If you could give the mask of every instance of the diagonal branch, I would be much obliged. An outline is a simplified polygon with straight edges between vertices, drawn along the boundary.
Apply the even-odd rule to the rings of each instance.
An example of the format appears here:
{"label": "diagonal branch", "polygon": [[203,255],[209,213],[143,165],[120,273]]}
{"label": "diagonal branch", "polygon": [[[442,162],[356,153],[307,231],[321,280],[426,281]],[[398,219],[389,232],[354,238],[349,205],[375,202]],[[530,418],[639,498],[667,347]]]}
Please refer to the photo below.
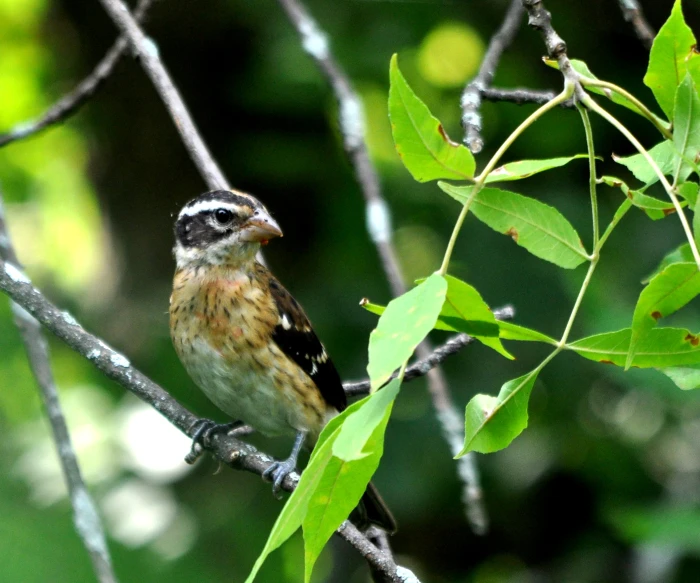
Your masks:
{"label": "diagonal branch", "polygon": [[651,49],[655,35],[653,28],[649,25],[637,0],[618,0],[621,10],[626,21],[631,23],[638,38],[647,50]]}
{"label": "diagonal branch", "polygon": [[492,36],[477,75],[465,88],[461,97],[462,117],[462,124],[465,130],[464,142],[473,154],[477,154],[483,149],[483,140],[481,136],[482,122],[480,111],[482,92],[490,86],[494,78],[497,66],[503,52],[512,42],[520,27],[522,21],[523,9],[520,0],[511,0],[511,4],[501,25],[497,32]]}
{"label": "diagonal branch", "polygon": [[[542,105],[550,101],[555,98],[558,92],[546,90],[535,90],[520,88],[509,89],[497,88],[485,88],[481,93],[481,97],[486,100],[499,102],[500,101],[514,103],[518,105],[529,104],[535,104]],[[571,99],[561,103],[559,107],[573,108],[574,106]]]}
{"label": "diagonal branch", "polygon": [[[339,123],[346,153],[352,165],[365,201],[367,230],[378,252],[393,295],[400,296],[407,290],[392,241],[392,235],[390,210],[382,195],[376,170],[370,159],[365,140],[365,130],[361,100],[354,90],[348,77],[331,52],[329,40],[300,0],[279,0],[280,4],[300,36],[302,47],[311,56],[333,90],[339,106]],[[443,372],[438,368],[432,368],[428,373],[428,389],[445,437],[455,456],[461,449],[464,436],[461,422],[454,423],[460,416],[453,402]],[[467,507],[467,515],[473,530],[477,533],[485,533],[487,521],[474,460],[471,454],[458,459],[458,472],[462,479],[466,478],[464,496]],[[418,358],[427,358],[431,352],[431,345],[425,340],[417,349]],[[455,450],[454,445],[458,441],[460,446]],[[469,466],[468,470],[460,469]]]}
{"label": "diagonal branch", "polygon": [[[0,261],[0,289],[41,324],[71,348],[89,360],[107,377],[117,382],[145,402],[153,407],[186,435],[192,438],[198,418],[168,394],[165,390],[132,366],[126,357],[108,346],[100,339],[84,330],[69,314],[61,311],[44,297],[31,283],[25,274],[15,264]],[[248,471],[260,476],[274,462],[273,458],[231,435],[216,435],[212,440],[211,450],[216,459],[236,469]],[[406,570],[398,566],[384,553],[370,542],[362,533],[345,523],[336,532],[361,553],[372,569],[382,574],[385,581],[396,583],[409,580],[405,574]],[[292,473],[285,478],[282,487],[289,492],[296,487],[299,478],[297,473]]]}
{"label": "diagonal branch", "polygon": [[[112,73],[129,45],[127,39],[123,36],[118,39],[90,74],[71,91],[49,108],[39,119],[19,124],[4,134],[0,134],[0,147],[7,145],[15,141],[29,137],[51,126],[62,122],[75,113],[97,92]],[[155,0],[139,0],[134,12],[134,18],[141,22]]]}
{"label": "diagonal branch", "polygon": [[100,0],[104,8],[121,32],[125,36],[147,75],[151,80],[169,112],[193,161],[210,189],[228,189],[229,187],[224,175],[215,161],[201,137],[185,104],[160,58],[157,46],[141,29],[125,3],[121,0]]}
{"label": "diagonal branch", "polygon": [[[73,509],[73,520],[79,536],[90,557],[97,579],[101,583],[116,583],[117,579],[114,572],[103,526],[95,504],[83,480],[79,464],[71,440],[66,421],[61,406],[51,367],[48,345],[37,320],[18,304],[12,301],[12,311],[26,351],[30,367],[37,382],[42,400],[45,407]],[[2,197],[0,194],[0,262],[7,261],[15,265],[19,265],[5,222]]]}

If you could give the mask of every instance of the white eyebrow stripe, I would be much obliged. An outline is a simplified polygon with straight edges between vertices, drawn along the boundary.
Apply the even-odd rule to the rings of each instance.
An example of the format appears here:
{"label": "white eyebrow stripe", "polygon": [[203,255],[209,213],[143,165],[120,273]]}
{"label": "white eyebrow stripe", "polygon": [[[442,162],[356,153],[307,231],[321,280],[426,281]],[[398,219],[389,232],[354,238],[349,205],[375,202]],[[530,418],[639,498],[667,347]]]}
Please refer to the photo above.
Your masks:
{"label": "white eyebrow stripe", "polygon": [[181,211],[178,218],[182,218],[184,216],[192,216],[205,211],[212,211],[218,209],[226,209],[236,213],[241,208],[237,205],[216,200],[200,201],[192,206],[185,206]]}

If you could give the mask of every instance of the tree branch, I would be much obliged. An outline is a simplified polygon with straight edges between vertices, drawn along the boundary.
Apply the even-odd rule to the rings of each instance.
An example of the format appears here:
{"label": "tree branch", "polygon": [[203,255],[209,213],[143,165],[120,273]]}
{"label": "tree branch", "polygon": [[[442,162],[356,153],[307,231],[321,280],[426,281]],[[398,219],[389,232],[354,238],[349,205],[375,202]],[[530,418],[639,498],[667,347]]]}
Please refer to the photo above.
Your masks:
{"label": "tree branch", "polygon": [[637,0],[618,0],[620,8],[626,21],[631,23],[638,38],[647,50],[651,49],[656,34],[645,18],[642,9]]}
{"label": "tree branch", "polygon": [[[0,135],[0,147],[7,145],[15,141],[29,137],[51,126],[62,122],[75,113],[97,92],[112,73],[128,47],[128,40],[121,35],[90,74],[71,91],[49,108],[39,119],[18,124],[6,133]],[[141,22],[155,0],[139,0],[134,12],[135,19]]]}
{"label": "tree branch", "polygon": [[[379,255],[393,296],[400,296],[407,290],[392,241],[391,215],[389,207],[382,195],[376,170],[370,159],[365,140],[364,119],[361,100],[354,90],[348,77],[331,52],[329,40],[300,0],[278,0],[299,35],[303,49],[311,56],[331,87],[338,102],[339,112],[339,123],[346,153],[351,163],[366,204],[366,227]],[[450,396],[446,380],[439,368],[432,368],[428,373],[428,387],[438,419],[442,423],[448,416],[460,417]],[[454,436],[454,424],[442,425],[447,442],[452,445],[456,440],[463,441],[462,429]],[[417,353],[420,358],[427,358],[432,350],[427,340],[417,347]],[[465,492],[478,490],[478,478],[474,466],[470,474],[475,480],[465,485]],[[485,516],[480,495],[472,499],[481,506],[479,511],[466,510],[468,516]],[[485,520],[470,523],[474,531],[478,533],[485,531]],[[458,465],[472,463],[466,456],[457,461]],[[458,470],[463,478],[467,473]]]}
{"label": "tree branch", "polygon": [[482,122],[480,111],[482,92],[490,86],[495,76],[497,66],[503,52],[512,42],[520,27],[522,21],[523,9],[520,0],[511,0],[511,4],[501,25],[497,32],[492,36],[477,75],[465,88],[461,97],[462,117],[462,124],[465,131],[464,142],[473,154],[477,154],[483,149],[483,140],[481,136]]}
{"label": "tree branch", "polygon": [[[554,91],[542,90],[534,90],[522,88],[509,89],[499,88],[485,88],[481,93],[481,97],[487,100],[497,102],[501,101],[514,103],[519,105],[528,104],[535,104],[542,105],[552,100],[558,94]],[[569,100],[562,103],[560,107],[573,108],[573,101]]]}
{"label": "tree branch", "polygon": [[151,80],[170,114],[193,161],[210,189],[230,189],[228,183],[200,135],[184,102],[168,73],[160,58],[158,49],[155,43],[143,33],[136,20],[122,0],[99,0],[121,33],[125,36],[147,75]]}
{"label": "tree branch", "polygon": [[[116,583],[117,579],[114,573],[104,530],[97,508],[83,480],[78,461],[73,447],[65,418],[61,406],[51,367],[48,345],[38,322],[17,303],[12,302],[12,313],[26,351],[29,364],[37,383],[42,400],[45,407],[73,509],[73,520],[78,534],[91,559],[99,583]],[[0,261],[7,262],[19,266],[19,262],[9,236],[5,221],[2,196],[0,192]]]}
{"label": "tree branch", "polygon": [[[15,264],[0,261],[0,289],[51,332],[70,347],[93,363],[95,367],[109,378],[117,382],[145,402],[153,407],[186,435],[192,437],[198,418],[174,399],[162,388],[131,365],[127,358],[107,345],[100,339],[84,330],[70,314],[61,311],[44,297],[31,283],[25,274]],[[259,476],[274,462],[273,458],[231,435],[217,435],[212,438],[211,450],[216,459],[236,469],[251,472]],[[356,529],[346,526],[340,527],[337,533],[355,547],[369,563],[371,568],[383,574],[386,581],[397,582],[411,580],[401,576],[403,571]],[[294,471],[286,477],[282,485],[283,489],[291,491],[297,486],[299,475]]]}

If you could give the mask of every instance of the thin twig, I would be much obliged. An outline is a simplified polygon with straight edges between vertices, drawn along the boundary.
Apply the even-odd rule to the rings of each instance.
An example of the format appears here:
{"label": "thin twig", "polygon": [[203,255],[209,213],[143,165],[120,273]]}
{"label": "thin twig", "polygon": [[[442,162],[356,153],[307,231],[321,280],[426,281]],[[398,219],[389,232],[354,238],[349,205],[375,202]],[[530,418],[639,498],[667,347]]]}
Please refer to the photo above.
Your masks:
{"label": "thin twig", "polygon": [[[126,51],[128,44],[127,39],[121,35],[90,74],[71,91],[54,104],[38,119],[18,124],[6,133],[0,135],[0,147],[4,146],[15,141],[29,137],[51,126],[62,122],[75,113],[93,96],[109,77]],[[134,18],[141,22],[155,0],[139,0],[134,12]]]}
{"label": "thin twig", "polygon": [[[73,518],[77,533],[89,555],[98,581],[102,583],[116,583],[117,579],[114,572],[103,526],[96,506],[83,480],[79,464],[72,443],[60,402],[51,367],[48,345],[38,322],[24,308],[12,301],[12,309],[15,323],[20,333],[24,345],[31,370],[36,379],[48,418],[73,509]],[[19,262],[11,241],[5,221],[2,197],[0,192],[0,260],[11,263],[19,267]]]}
{"label": "thin twig", "polygon": [[122,0],[99,0],[121,32],[127,39],[134,52],[138,57],[144,70],[151,80],[174,121],[188,152],[210,189],[229,189],[228,183],[200,135],[186,106],[160,58],[158,49],[155,43],[143,33],[136,20]]}
{"label": "thin twig", "polygon": [[[352,165],[366,204],[366,222],[368,231],[379,255],[393,295],[400,296],[407,290],[392,241],[391,217],[389,208],[382,195],[377,173],[370,159],[365,140],[365,129],[361,100],[354,90],[348,77],[331,52],[329,40],[300,0],[279,0],[280,4],[300,36],[302,47],[311,56],[331,87],[338,102],[339,112],[339,123],[344,143],[344,147]],[[442,422],[449,417],[460,417],[451,398],[445,377],[439,368],[432,368],[428,373],[428,387],[438,419]],[[470,476],[474,478],[470,483],[465,483],[465,492],[479,491],[478,476],[472,460],[467,455],[458,461],[458,465],[471,464],[471,471],[467,473],[458,468],[460,477]],[[441,425],[449,446],[464,437],[461,427],[455,435],[455,424],[450,423]],[[481,507],[477,512],[467,507],[467,516],[485,516],[480,495],[468,497]],[[430,344],[424,340],[417,349],[418,358],[428,358],[432,351]],[[485,519],[475,523],[470,521],[473,530],[479,534],[486,530]]]}
{"label": "thin twig", "polygon": [[[132,366],[126,357],[108,346],[100,339],[84,330],[71,315],[61,311],[46,299],[31,283],[25,274],[14,264],[0,261],[0,289],[56,336],[77,352],[89,360],[107,377],[117,382],[155,409],[185,434],[192,437],[198,418],[174,399],[162,388]],[[273,458],[231,435],[217,435],[212,438],[210,450],[216,459],[236,469],[250,472],[260,476],[274,462]],[[387,581],[410,581],[405,576],[402,580],[402,568],[397,566],[356,529],[341,526],[337,533],[350,542],[365,558],[373,569],[383,573]],[[286,477],[282,485],[283,489],[291,492],[296,486],[300,477],[294,471]]]}
{"label": "thin twig", "polygon": [[637,0],[618,0],[621,10],[626,21],[631,23],[638,38],[647,50],[651,49],[655,35],[653,28],[649,25]]}
{"label": "thin twig", "polygon": [[497,66],[503,52],[512,42],[519,29],[523,18],[523,9],[520,0],[511,0],[511,4],[499,29],[491,38],[477,75],[465,88],[461,98],[462,116],[462,124],[465,131],[464,142],[474,155],[483,149],[483,140],[481,135],[482,121],[480,110],[482,92],[490,86],[495,76]]}
{"label": "thin twig", "polygon": [[[552,100],[558,93],[554,91],[542,90],[534,90],[522,88],[507,89],[503,88],[486,88],[481,93],[481,97],[489,101],[500,102],[510,102],[518,105],[531,104],[542,105]],[[568,100],[559,105],[560,107],[573,108],[574,106],[572,100]]]}
{"label": "thin twig", "polygon": [[[473,338],[466,334],[458,334],[451,337],[445,342],[437,347],[426,357],[420,359],[408,367],[404,374],[404,383],[426,375],[431,370],[440,364],[450,356],[457,353],[464,347],[472,342]],[[350,397],[364,396],[369,394],[370,386],[370,381],[368,379],[360,381],[353,381],[344,383],[344,387],[346,394]],[[492,311],[498,320],[508,320],[513,318],[515,314],[515,309],[509,305]]]}

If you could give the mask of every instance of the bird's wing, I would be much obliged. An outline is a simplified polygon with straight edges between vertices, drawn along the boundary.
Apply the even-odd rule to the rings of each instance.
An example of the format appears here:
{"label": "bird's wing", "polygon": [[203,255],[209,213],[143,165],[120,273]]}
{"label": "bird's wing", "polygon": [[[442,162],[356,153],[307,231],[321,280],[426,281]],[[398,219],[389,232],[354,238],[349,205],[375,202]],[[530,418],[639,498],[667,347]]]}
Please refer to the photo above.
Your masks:
{"label": "bird's wing", "polygon": [[274,277],[270,275],[269,286],[279,313],[279,320],[272,334],[273,339],[282,351],[308,374],[317,386],[325,401],[339,411],[345,410],[347,403],[346,397],[339,374],[321,342],[315,333],[308,318],[299,304],[292,296]]}

